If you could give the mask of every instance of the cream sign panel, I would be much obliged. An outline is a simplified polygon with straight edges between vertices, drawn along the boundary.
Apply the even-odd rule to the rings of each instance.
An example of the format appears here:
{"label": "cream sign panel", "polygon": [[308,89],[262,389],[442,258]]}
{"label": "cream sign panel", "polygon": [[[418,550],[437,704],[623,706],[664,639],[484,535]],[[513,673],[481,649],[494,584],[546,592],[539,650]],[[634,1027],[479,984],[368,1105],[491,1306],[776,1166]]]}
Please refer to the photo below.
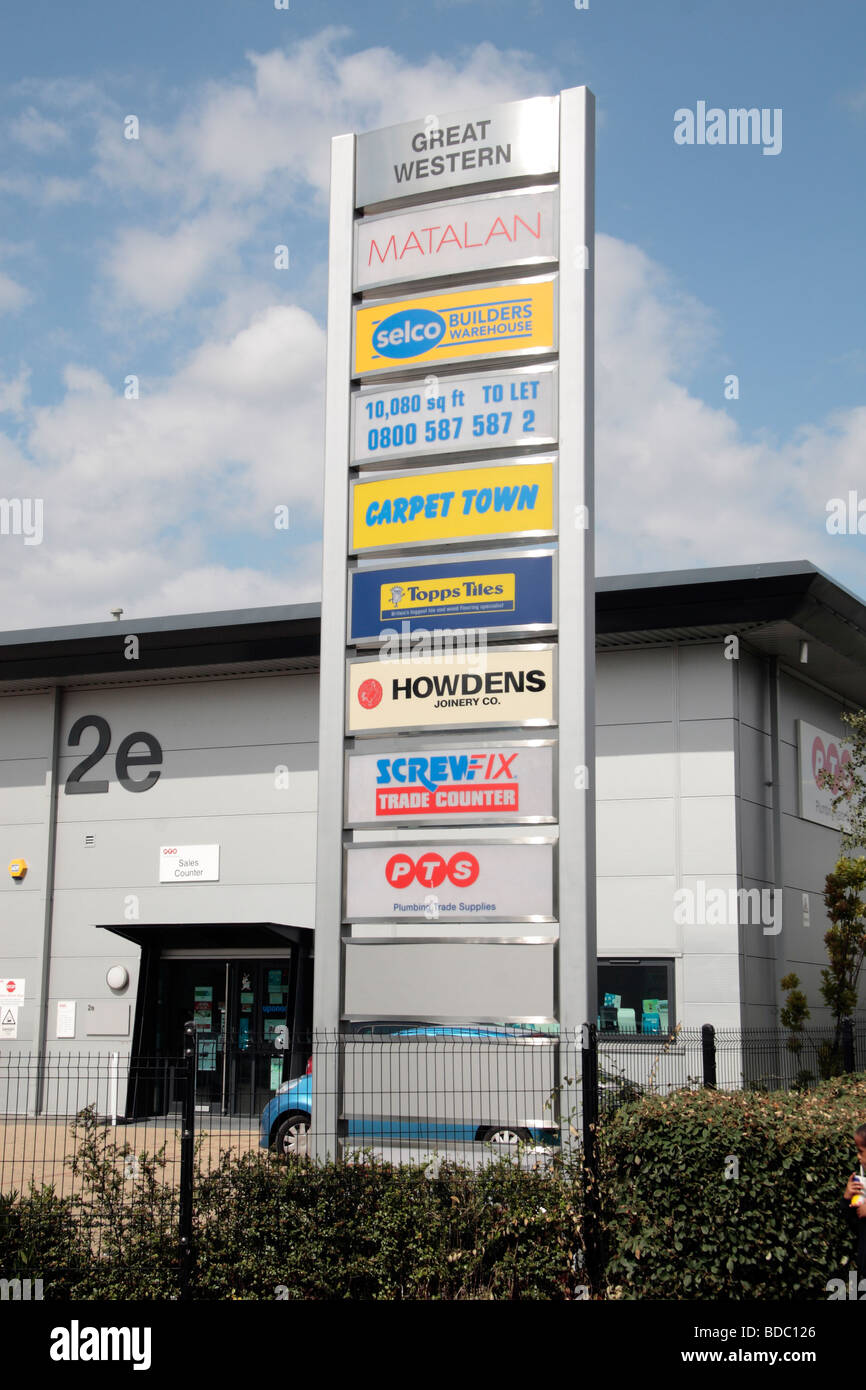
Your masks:
{"label": "cream sign panel", "polygon": [[390,729],[468,727],[517,724],[549,725],[555,721],[554,702],[555,654],[551,647],[495,647],[481,653],[455,651],[419,660],[358,660],[349,662],[347,733],[351,735]]}
{"label": "cream sign panel", "polygon": [[376,847],[358,846],[346,848],[345,920],[408,918],[422,922],[445,921],[551,919],[553,915],[553,846],[549,844],[505,843],[492,845],[439,843],[427,846],[408,842],[399,846]]}
{"label": "cream sign panel", "polygon": [[500,193],[476,199],[461,200],[363,220],[355,228],[355,290],[363,290],[407,280],[489,270],[495,268],[552,261],[557,257],[558,221],[557,192],[551,188],[527,193]]}

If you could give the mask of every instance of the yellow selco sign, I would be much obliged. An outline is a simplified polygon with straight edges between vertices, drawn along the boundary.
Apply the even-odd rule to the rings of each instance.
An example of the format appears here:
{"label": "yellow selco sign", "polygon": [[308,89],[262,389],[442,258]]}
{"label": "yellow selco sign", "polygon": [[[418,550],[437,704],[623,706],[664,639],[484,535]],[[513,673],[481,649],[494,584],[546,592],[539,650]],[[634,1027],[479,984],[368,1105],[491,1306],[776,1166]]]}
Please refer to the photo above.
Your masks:
{"label": "yellow selco sign", "polygon": [[547,461],[395,476],[387,474],[354,485],[352,547],[354,551],[505,535],[554,531],[554,463]]}
{"label": "yellow selco sign", "polygon": [[448,292],[355,309],[354,375],[409,366],[532,349],[555,350],[554,279],[537,282],[512,284]]}

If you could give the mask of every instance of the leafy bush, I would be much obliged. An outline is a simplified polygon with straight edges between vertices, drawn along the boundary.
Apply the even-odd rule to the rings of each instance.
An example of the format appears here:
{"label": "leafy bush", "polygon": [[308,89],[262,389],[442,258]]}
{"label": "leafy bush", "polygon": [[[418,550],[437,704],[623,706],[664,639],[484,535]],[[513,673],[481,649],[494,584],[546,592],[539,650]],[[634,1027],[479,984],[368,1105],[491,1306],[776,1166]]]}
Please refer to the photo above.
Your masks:
{"label": "leafy bush", "polygon": [[620,1298],[813,1300],[825,1298],[827,1280],[847,1273],[853,1241],[838,1213],[838,1201],[853,1164],[853,1130],[866,1116],[866,1080],[849,1076],[821,1083],[808,1093],[722,1093],[706,1090],[650,1098],[620,1111],[602,1130],[604,1219],[609,1295]]}

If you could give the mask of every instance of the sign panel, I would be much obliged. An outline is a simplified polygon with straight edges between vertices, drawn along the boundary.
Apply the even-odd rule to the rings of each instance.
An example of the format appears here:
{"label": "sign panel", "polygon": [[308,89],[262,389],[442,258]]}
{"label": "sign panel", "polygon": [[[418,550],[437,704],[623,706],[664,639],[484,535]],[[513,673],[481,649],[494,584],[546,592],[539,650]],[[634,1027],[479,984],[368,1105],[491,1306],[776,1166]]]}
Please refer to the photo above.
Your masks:
{"label": "sign panel", "polygon": [[19,1007],[0,1002],[0,1038],[14,1040],[18,1038],[18,1021]]}
{"label": "sign panel", "polygon": [[553,647],[495,647],[481,653],[449,653],[449,661],[440,657],[381,661],[361,658],[348,662],[347,731],[350,735],[411,728],[480,727],[494,725],[549,725],[556,721],[554,702],[555,654]]}
{"label": "sign panel", "polygon": [[219,844],[211,845],[161,846],[159,853],[159,881],[171,883],[201,881],[219,881]]}
{"label": "sign panel", "polygon": [[442,749],[438,747],[384,754],[349,754],[347,761],[347,824],[354,825],[480,823],[554,819],[553,747],[506,743]]}
{"label": "sign panel", "polygon": [[550,352],[556,349],[555,294],[556,276],[541,279],[475,287],[355,307],[354,314],[354,376],[380,371],[395,371],[424,364],[438,364],[505,353]]}
{"label": "sign panel", "polygon": [[559,97],[540,97],[518,102],[495,104],[454,113],[432,113],[406,123],[359,135],[356,143],[356,206],[362,206],[461,186],[516,177],[557,173],[559,162]]}
{"label": "sign panel", "polygon": [[799,814],[803,818],[834,829],[841,829],[845,822],[844,807],[840,806],[838,815],[833,810],[832,801],[839,792],[853,790],[851,771],[851,752],[845,739],[798,719],[800,802]]}
{"label": "sign panel", "polygon": [[56,1026],[56,1038],[75,1038],[75,1018],[76,1002],[68,1001],[57,1001]]}
{"label": "sign panel", "polygon": [[24,977],[0,979],[0,1003],[17,1005],[25,1003],[25,993],[26,981]]}
{"label": "sign panel", "polygon": [[419,921],[548,920],[553,918],[553,844],[545,843],[455,844],[441,841],[432,845],[405,844],[382,846],[348,846],[345,851],[345,888],[344,921],[404,918]]}
{"label": "sign panel", "polygon": [[400,635],[401,641],[420,631],[452,630],[475,628],[491,630],[553,625],[553,555],[535,556],[501,557],[450,564],[436,563],[356,570],[350,576],[349,642],[381,641]]}
{"label": "sign panel", "polygon": [[555,189],[547,188],[529,192],[488,194],[480,198],[455,201],[364,219],[355,225],[354,289],[360,291],[408,280],[463,273],[475,273],[496,268],[557,260],[558,224],[558,197]]}
{"label": "sign panel", "polygon": [[416,456],[516,446],[556,443],[556,366],[547,366],[455,375],[399,386],[363,388],[353,395],[353,443],[350,459],[351,463],[377,463]]}
{"label": "sign panel", "polygon": [[459,465],[438,471],[426,468],[409,474],[384,473],[352,482],[352,514],[351,549],[356,552],[506,537],[553,535],[554,529],[554,459],[488,464],[473,468]]}

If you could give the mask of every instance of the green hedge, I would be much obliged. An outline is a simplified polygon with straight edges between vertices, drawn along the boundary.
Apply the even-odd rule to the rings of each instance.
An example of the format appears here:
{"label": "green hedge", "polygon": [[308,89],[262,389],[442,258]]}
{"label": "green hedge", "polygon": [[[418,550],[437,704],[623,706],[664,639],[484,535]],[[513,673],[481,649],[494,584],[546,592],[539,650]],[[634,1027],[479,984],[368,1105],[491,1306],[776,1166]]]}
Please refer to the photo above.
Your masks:
{"label": "green hedge", "polygon": [[[196,1178],[195,1239],[197,1262],[192,1293],[197,1299],[389,1300],[534,1299],[550,1301],[585,1297],[583,1181],[579,1166],[556,1162],[550,1172],[527,1171],[503,1158],[477,1173],[443,1162],[434,1178],[418,1167],[359,1162],[339,1168],[257,1154],[224,1157],[217,1171]],[[847,1277],[854,1241],[838,1214],[838,1198],[854,1163],[852,1132],[866,1116],[866,1079],[842,1077],[805,1094],[681,1092],[627,1104],[601,1126],[602,1253],[606,1267],[597,1295],[610,1298],[824,1300],[830,1278]],[[77,1121],[74,1169],[80,1185],[74,1198],[58,1198],[49,1187],[0,1197],[0,1275],[43,1279],[45,1298],[96,1299],[178,1298],[180,1290],[177,1256],[177,1193],[164,1176],[162,1155],[140,1155],[136,1179],[123,1178],[107,1128],[87,1113]]]}
{"label": "green hedge", "polygon": [[848,1276],[854,1241],[838,1214],[838,1200],[855,1163],[852,1130],[866,1118],[866,1079],[844,1076],[821,1084],[809,1093],[679,1092],[625,1107],[602,1130],[608,1293],[609,1298],[826,1300],[829,1279]]}

